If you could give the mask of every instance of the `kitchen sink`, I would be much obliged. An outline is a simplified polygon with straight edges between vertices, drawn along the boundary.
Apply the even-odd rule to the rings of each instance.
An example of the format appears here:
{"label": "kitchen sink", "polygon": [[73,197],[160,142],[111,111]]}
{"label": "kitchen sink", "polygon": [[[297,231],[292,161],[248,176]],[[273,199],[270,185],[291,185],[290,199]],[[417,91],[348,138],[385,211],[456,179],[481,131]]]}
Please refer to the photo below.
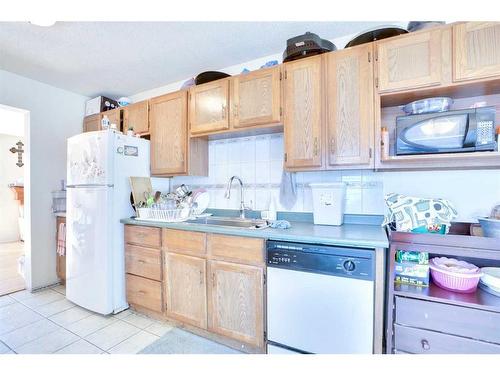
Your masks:
{"label": "kitchen sink", "polygon": [[267,228],[269,225],[267,221],[262,219],[256,219],[244,218],[246,219],[231,217],[218,217],[210,216],[208,217],[198,218],[186,221],[188,223],[203,224],[210,225],[228,227],[234,228],[251,229],[258,229]]}

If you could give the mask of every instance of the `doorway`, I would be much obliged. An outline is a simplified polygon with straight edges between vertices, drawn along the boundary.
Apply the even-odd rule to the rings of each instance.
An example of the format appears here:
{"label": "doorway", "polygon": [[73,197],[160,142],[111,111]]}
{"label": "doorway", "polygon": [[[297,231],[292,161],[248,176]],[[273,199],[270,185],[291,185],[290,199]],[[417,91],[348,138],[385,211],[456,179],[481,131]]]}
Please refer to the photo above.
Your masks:
{"label": "doorway", "polygon": [[0,105],[0,296],[22,290],[29,286],[30,276],[29,264],[30,252],[29,197],[29,165],[28,138],[29,112],[16,108]]}

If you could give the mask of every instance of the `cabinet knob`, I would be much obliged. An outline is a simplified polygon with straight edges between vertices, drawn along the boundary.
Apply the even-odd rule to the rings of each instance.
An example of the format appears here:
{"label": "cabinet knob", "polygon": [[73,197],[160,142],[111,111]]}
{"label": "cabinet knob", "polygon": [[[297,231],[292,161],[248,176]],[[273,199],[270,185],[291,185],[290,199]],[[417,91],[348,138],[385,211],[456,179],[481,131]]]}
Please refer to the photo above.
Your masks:
{"label": "cabinet knob", "polygon": [[200,285],[203,285],[203,280],[204,282],[203,277],[203,272],[201,269],[199,272],[199,279]]}
{"label": "cabinet knob", "polygon": [[423,339],[422,338],[421,343],[423,350],[428,351],[430,349],[430,345],[428,341],[426,339]]}

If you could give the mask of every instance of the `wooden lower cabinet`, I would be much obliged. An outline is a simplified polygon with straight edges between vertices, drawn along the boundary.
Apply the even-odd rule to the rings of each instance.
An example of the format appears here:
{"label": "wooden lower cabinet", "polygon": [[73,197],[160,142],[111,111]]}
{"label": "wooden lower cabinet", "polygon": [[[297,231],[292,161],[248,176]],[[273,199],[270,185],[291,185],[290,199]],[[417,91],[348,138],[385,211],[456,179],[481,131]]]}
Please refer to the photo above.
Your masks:
{"label": "wooden lower cabinet", "polygon": [[253,353],[265,353],[265,260],[263,239],[224,235],[190,231],[125,225],[125,255],[127,290],[127,299],[132,308],[157,318],[180,324],[183,328],[242,351]]}
{"label": "wooden lower cabinet", "polygon": [[163,308],[162,287],[162,282],[157,281],[142,277],[137,276],[130,274],[126,274],[126,290],[127,300],[129,304],[141,306],[155,312],[162,312]]}
{"label": "wooden lower cabinet", "polygon": [[173,319],[198,327],[203,328],[207,328],[207,299],[206,276],[206,260],[201,258],[178,254],[167,253],[165,265],[166,281],[165,287],[166,291],[167,316]]}
{"label": "wooden lower cabinet", "polygon": [[210,331],[258,347],[264,347],[264,272],[262,267],[253,266],[217,261],[209,261],[209,274],[210,279],[208,289],[208,327]]}
{"label": "wooden lower cabinet", "polygon": [[162,281],[162,258],[160,249],[155,249],[126,244],[125,249],[125,265],[126,273],[144,277],[158,281]]}

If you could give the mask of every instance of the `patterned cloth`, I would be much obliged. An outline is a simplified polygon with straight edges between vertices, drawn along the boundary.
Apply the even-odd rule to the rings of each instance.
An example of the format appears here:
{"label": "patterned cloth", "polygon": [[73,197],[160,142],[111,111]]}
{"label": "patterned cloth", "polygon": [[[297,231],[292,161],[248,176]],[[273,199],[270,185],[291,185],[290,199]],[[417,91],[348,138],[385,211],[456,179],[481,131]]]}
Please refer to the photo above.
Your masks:
{"label": "patterned cloth", "polygon": [[57,250],[56,250],[58,255],[63,256],[65,255],[66,247],[66,224],[64,223],[60,223],[59,226],[58,230],[57,245]]}
{"label": "patterned cloth", "polygon": [[385,196],[385,201],[389,209],[390,213],[385,219],[383,225],[388,225],[395,222],[396,230],[407,232],[423,226],[428,227],[438,225],[446,225],[446,234],[448,231],[451,223],[457,216],[457,212],[453,205],[448,201],[444,199],[423,198],[407,196],[394,193],[390,193]]}

